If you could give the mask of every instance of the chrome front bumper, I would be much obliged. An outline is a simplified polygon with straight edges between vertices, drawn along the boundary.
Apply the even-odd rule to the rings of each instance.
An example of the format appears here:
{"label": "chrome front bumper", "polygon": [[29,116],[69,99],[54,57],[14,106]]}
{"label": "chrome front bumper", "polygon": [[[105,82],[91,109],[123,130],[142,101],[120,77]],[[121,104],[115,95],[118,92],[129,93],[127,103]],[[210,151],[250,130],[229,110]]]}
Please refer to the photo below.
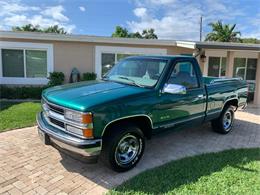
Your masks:
{"label": "chrome front bumper", "polygon": [[79,157],[79,160],[88,161],[88,159],[91,161],[97,159],[97,158],[101,151],[101,139],[83,139],[74,136],[50,125],[47,122],[44,118],[42,112],[38,113],[36,118],[37,120],[39,135],[44,135],[44,140],[43,142],[48,145],[48,144],[52,145],[56,148],[69,154],[71,154],[71,156]]}

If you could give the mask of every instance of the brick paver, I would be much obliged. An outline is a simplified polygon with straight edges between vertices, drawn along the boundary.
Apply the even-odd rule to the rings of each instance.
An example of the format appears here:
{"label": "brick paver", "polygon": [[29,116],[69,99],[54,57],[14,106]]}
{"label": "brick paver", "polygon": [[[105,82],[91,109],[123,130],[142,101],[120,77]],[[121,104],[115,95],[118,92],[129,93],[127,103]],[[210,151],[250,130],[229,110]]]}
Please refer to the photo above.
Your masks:
{"label": "brick paver", "polygon": [[260,147],[260,108],[251,106],[244,112],[237,112],[234,129],[229,135],[221,135],[213,132],[209,123],[196,128],[190,128],[180,131],[170,132],[158,135],[148,142],[143,158],[136,168],[128,172],[119,174],[105,167],[102,163],[92,164],[85,164],[69,157],[59,152],[51,146],[44,146],[40,141],[37,134],[36,127],[27,128],[0,133],[0,194],[97,194],[101,194],[106,192],[110,188],[119,184],[142,171],[165,163],[169,161],[178,159],[187,156],[210,152],[214,152],[234,148],[239,148]]}

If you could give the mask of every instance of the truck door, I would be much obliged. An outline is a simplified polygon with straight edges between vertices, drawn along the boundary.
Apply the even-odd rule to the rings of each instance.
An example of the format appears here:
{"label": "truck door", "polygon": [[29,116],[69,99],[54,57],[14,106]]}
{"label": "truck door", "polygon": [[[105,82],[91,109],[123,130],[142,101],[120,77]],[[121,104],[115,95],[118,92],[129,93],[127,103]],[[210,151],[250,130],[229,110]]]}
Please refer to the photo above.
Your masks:
{"label": "truck door", "polygon": [[170,73],[168,76],[165,85],[172,84],[180,85],[186,88],[186,93],[181,93],[177,94],[164,92],[160,93],[160,103],[157,108],[154,114],[156,114],[159,121],[157,121],[159,126],[169,127],[184,123],[191,121],[202,122],[204,118],[205,114],[206,100],[206,92],[201,80],[202,76],[197,63],[195,65],[193,60],[189,60],[185,59],[185,60],[176,61],[173,65]]}

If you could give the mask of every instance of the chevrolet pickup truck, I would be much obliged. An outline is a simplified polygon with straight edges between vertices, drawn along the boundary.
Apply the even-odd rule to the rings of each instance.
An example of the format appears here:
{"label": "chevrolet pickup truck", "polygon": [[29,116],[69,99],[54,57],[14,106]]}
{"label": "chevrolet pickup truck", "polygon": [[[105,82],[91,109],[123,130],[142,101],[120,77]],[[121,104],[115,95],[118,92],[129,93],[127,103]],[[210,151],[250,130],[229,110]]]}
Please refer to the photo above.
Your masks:
{"label": "chevrolet pickup truck", "polygon": [[82,82],[55,87],[44,90],[42,94],[42,110],[37,116],[38,132],[41,139],[45,144],[49,144],[66,153],[86,161],[96,161],[98,157],[113,169],[120,172],[129,170],[135,166],[143,155],[146,140],[152,136],[167,129],[172,130],[187,126],[192,127],[207,122],[211,122],[213,130],[219,133],[226,134],[231,131],[234,120],[234,112],[239,108],[245,108],[247,100],[247,83],[240,79],[203,77],[195,57],[177,56],[138,56],[126,58],[118,63],[100,80],[88,82]]}

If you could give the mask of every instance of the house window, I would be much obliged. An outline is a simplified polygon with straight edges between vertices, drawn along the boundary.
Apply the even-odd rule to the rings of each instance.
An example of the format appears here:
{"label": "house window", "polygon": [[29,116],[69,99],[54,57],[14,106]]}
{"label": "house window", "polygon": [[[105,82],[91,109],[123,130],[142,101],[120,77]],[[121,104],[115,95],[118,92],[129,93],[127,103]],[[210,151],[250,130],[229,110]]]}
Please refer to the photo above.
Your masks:
{"label": "house window", "polygon": [[0,84],[29,85],[44,85],[48,83],[48,74],[53,71],[54,66],[53,55],[53,44],[42,43],[18,42],[0,41]]}
{"label": "house window", "polygon": [[97,78],[102,78],[116,63],[125,58],[130,56],[145,55],[166,55],[167,53],[167,49],[161,48],[150,48],[130,47],[109,46],[96,46],[95,49],[95,71],[97,75]]}
{"label": "house window", "polygon": [[245,80],[251,80],[251,81],[256,79],[256,73],[257,59],[251,58],[234,58],[233,75],[233,77],[236,77],[241,78]]}
{"label": "house window", "polygon": [[2,59],[3,73],[3,77],[24,77],[24,59],[23,50],[16,50],[6,49],[2,49]]}
{"label": "house window", "polygon": [[3,49],[1,50],[2,54],[2,63],[3,77],[17,77],[36,78],[34,77],[42,78],[46,78],[47,76],[47,51],[37,50],[13,49]]}
{"label": "house window", "polygon": [[226,74],[226,57],[209,57],[208,68],[208,76],[219,77],[225,76]]}
{"label": "house window", "polygon": [[127,57],[131,56],[142,55],[140,54],[127,54],[123,53],[125,54],[119,53],[102,53],[101,56],[102,72],[102,76],[106,74],[115,64],[121,60],[122,60]]}
{"label": "house window", "polygon": [[27,50],[25,51],[26,57],[25,61],[26,69],[26,76],[31,78],[40,77],[40,78],[47,77],[47,53],[46,51],[36,50]]}
{"label": "house window", "polygon": [[256,75],[257,63],[257,59],[251,58],[234,58],[233,75],[233,77],[236,77],[241,78],[245,80],[247,80],[248,86],[248,101],[253,101],[254,97],[256,81]]}

